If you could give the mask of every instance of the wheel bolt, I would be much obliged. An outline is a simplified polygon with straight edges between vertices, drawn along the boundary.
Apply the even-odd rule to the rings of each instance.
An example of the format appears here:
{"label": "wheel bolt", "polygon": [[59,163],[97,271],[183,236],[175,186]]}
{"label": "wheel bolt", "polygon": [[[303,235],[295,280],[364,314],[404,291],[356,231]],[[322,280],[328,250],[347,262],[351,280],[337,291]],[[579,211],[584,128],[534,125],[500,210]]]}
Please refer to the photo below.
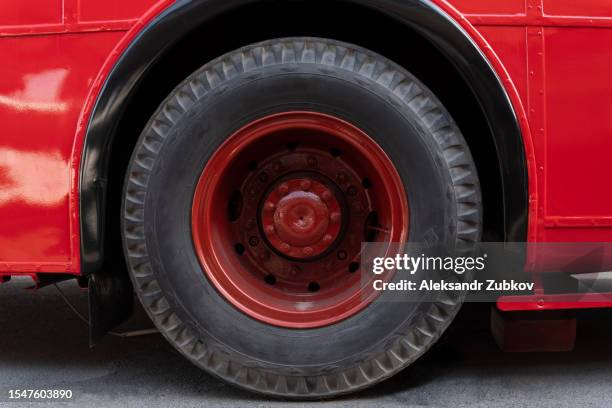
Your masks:
{"label": "wheel bolt", "polygon": [[308,246],[302,249],[303,254],[307,256],[308,256],[312,255],[313,251],[313,248]]}
{"label": "wheel bolt", "polygon": [[340,260],[345,260],[347,258],[347,254],[346,251],[342,250],[337,253],[337,258]]}
{"label": "wheel bolt", "polygon": [[312,185],[312,182],[309,180],[303,180],[300,185],[301,189],[305,191],[309,190]]}
{"label": "wheel bolt", "polygon": [[275,233],[275,229],[273,225],[269,225],[265,227],[265,233],[268,235],[273,235]]}
{"label": "wheel bolt", "polygon": [[332,198],[332,193],[330,191],[326,190],[321,194],[321,198],[325,201],[330,201]]}
{"label": "wheel bolt", "polygon": [[340,222],[341,218],[341,214],[339,212],[335,212],[330,215],[330,219],[332,223],[336,223]]}
{"label": "wheel bolt", "polygon": [[283,242],[283,243],[280,244],[280,247],[281,251],[286,253],[290,251],[291,250],[291,246],[288,244]]}
{"label": "wheel bolt", "polygon": [[264,206],[265,210],[270,211],[274,211],[276,207],[276,206],[273,202],[269,201],[264,204]]}
{"label": "wheel bolt", "polygon": [[328,234],[326,234],[322,239],[323,243],[327,244],[331,243],[332,239],[333,239],[332,235]]}
{"label": "wheel bolt", "polygon": [[259,238],[255,236],[251,236],[249,239],[249,244],[252,246],[257,246],[259,243]]}
{"label": "wheel bolt", "polygon": [[279,194],[284,196],[285,195],[289,192],[289,187],[285,182],[278,187],[278,192]]}

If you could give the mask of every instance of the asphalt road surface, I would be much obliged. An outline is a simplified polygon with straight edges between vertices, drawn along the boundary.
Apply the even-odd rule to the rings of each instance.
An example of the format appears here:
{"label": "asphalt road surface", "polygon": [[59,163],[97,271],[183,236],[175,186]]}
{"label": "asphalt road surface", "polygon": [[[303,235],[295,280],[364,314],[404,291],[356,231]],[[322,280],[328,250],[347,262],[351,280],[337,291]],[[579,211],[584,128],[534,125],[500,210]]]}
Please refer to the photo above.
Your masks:
{"label": "asphalt road surface", "polygon": [[[219,407],[279,407],[283,406],[360,407],[507,407],[511,406],[560,407],[599,407],[612,406],[612,311],[587,311],[579,313],[579,328],[576,351],[568,353],[503,354],[498,350],[487,329],[488,305],[471,305],[463,310],[458,322],[441,344],[423,359],[393,378],[365,392],[338,400],[318,403],[291,403],[284,401],[274,401],[233,388],[197,369],[175,352],[159,334],[132,338],[109,337],[92,349],[88,347],[86,326],[66,305],[54,287],[46,287],[36,293],[25,290],[30,280],[16,279],[0,286],[0,405],[12,407],[29,404],[8,400],[8,389],[71,389],[74,397],[68,404],[81,407],[91,406],[168,407],[188,406]],[[70,282],[60,285],[77,308],[86,313],[86,293]],[[120,330],[150,329],[151,323],[139,309],[137,315]],[[30,406],[41,407],[43,403],[31,401]]]}

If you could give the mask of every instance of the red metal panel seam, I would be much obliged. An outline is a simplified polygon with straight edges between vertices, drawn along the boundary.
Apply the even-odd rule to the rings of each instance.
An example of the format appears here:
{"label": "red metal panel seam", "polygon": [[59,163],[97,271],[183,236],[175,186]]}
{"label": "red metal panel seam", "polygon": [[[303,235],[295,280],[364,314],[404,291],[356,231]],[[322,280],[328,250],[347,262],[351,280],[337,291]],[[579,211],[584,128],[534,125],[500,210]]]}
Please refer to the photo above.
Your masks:
{"label": "red metal panel seam", "polygon": [[[73,184],[72,179],[76,177],[74,168],[70,166],[69,182],[71,187],[71,191],[69,201],[69,210],[68,215],[69,231],[70,253],[70,264],[66,267],[72,272],[78,272],[78,265],[80,265],[80,250],[76,249],[74,244],[75,234],[78,241],[78,232],[74,229],[78,227],[78,214],[76,225],[74,215],[76,210],[74,206],[78,206],[78,200],[73,196],[72,186]],[[67,32],[71,32],[78,23],[78,0],[62,0],[63,10],[63,21]]]}
{"label": "red metal panel seam", "polygon": [[590,228],[594,227],[601,228],[612,228],[612,217],[604,216],[595,217],[575,216],[546,216],[545,221],[546,227],[553,228]]}
{"label": "red metal panel seam", "polygon": [[[545,174],[547,167],[546,157],[544,153],[546,149],[545,108],[545,80],[543,26],[528,26],[527,30],[527,53],[528,87],[529,114],[531,127],[534,132],[534,148],[539,159],[537,163],[538,194],[539,202],[537,207],[538,223],[536,241],[543,240],[544,218],[546,203],[546,181]],[[527,18],[537,18],[543,14],[543,0],[527,0]]]}
{"label": "red metal panel seam", "polygon": [[122,21],[104,22],[84,22],[68,26],[63,23],[59,24],[43,25],[0,26],[0,38],[5,37],[19,37],[32,36],[57,35],[75,33],[104,32],[123,31],[127,31],[135,24],[136,20],[120,20]]}
{"label": "red metal panel seam", "polygon": [[73,31],[74,27],[78,24],[78,0],[63,0],[63,23],[67,31]]}
{"label": "red metal panel seam", "polygon": [[539,27],[580,27],[603,28],[612,28],[612,17],[576,16],[524,15],[506,15],[484,14],[466,14],[466,16],[473,25],[478,26],[504,26]]}
{"label": "red metal panel seam", "polygon": [[[78,207],[78,191],[73,190],[75,184],[73,179],[78,179],[78,173],[79,169],[71,165],[70,168],[70,180],[71,196],[69,202],[70,243],[71,242],[70,248],[71,257],[73,268],[73,272],[80,272],[80,239]],[[80,0],[64,0],[65,9],[68,13],[69,17],[69,23],[67,27],[68,31],[72,31],[78,24],[79,20],[80,4]],[[71,30],[71,25],[73,26]]]}
{"label": "red metal panel seam", "polygon": [[33,36],[60,34],[93,32],[126,31],[130,29],[137,21],[137,19],[118,20],[106,21],[81,21],[80,17],[81,5],[80,0],[62,0],[62,19],[60,23],[46,24],[12,25],[4,26],[0,26],[0,37],[10,37]]}
{"label": "red metal panel seam", "polygon": [[[542,117],[543,108],[538,93],[542,89],[541,42],[541,36],[537,35],[543,29],[525,25],[526,58],[527,92],[527,113],[529,120],[529,126],[533,135],[532,139],[534,155],[533,159],[535,170],[533,177],[529,177],[530,187],[529,198],[530,202],[529,215],[529,225],[533,227],[529,229],[528,242],[541,242],[544,228],[543,213],[543,206],[545,201],[543,180],[544,168],[543,163],[535,162],[536,158],[542,161],[542,156],[538,154],[541,150],[543,128]],[[526,20],[541,15],[541,0],[526,0]],[[525,266],[525,271],[533,271],[537,263],[536,254],[528,250]],[[536,179],[537,186],[530,185]]]}

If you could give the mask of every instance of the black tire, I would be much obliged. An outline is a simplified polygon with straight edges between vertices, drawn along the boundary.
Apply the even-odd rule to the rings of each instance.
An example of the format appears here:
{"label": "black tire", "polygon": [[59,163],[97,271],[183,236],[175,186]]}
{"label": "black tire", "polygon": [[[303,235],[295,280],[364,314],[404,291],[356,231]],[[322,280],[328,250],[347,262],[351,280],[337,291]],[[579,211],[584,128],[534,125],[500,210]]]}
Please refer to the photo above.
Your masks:
{"label": "black tire", "polygon": [[304,330],[292,330],[267,325],[244,314],[227,302],[207,279],[196,256],[192,240],[190,214],[195,186],[207,159],[232,132],[257,117],[287,109],[314,110],[334,114],[367,131],[390,156],[404,183],[410,205],[410,241],[460,245],[468,249],[481,239],[481,198],[476,170],[466,142],[451,117],[430,90],[400,66],[366,49],[332,40],[313,38],[286,38],[254,44],[229,53],[201,67],[176,88],[159,107],[140,136],[127,171],[122,212],[122,229],[125,253],[136,291],[149,315],[168,341],[197,366],[235,385],[264,394],[301,399],[326,398],[360,390],[387,378],[414,362],[433,345],[448,326],[461,306],[462,294],[443,292],[435,303],[385,303],[384,294],[357,315],[328,327]]}

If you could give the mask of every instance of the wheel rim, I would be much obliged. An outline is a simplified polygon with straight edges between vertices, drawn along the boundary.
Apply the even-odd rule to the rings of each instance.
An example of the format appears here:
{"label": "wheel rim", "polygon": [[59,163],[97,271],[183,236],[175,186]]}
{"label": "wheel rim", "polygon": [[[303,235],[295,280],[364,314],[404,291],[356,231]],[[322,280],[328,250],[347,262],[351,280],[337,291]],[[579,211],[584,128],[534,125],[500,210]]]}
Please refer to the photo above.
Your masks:
{"label": "wheel rim", "polygon": [[317,112],[296,111],[275,114],[253,121],[230,136],[209,159],[198,181],[192,207],[192,230],[195,249],[206,275],[223,297],[247,315],[269,324],[290,328],[314,328],[333,324],[356,314],[368,305],[377,295],[370,284],[374,277],[361,270],[359,260],[363,241],[406,242],[408,234],[408,204],[402,182],[390,159],[372,138],[361,130],[340,118]]}

